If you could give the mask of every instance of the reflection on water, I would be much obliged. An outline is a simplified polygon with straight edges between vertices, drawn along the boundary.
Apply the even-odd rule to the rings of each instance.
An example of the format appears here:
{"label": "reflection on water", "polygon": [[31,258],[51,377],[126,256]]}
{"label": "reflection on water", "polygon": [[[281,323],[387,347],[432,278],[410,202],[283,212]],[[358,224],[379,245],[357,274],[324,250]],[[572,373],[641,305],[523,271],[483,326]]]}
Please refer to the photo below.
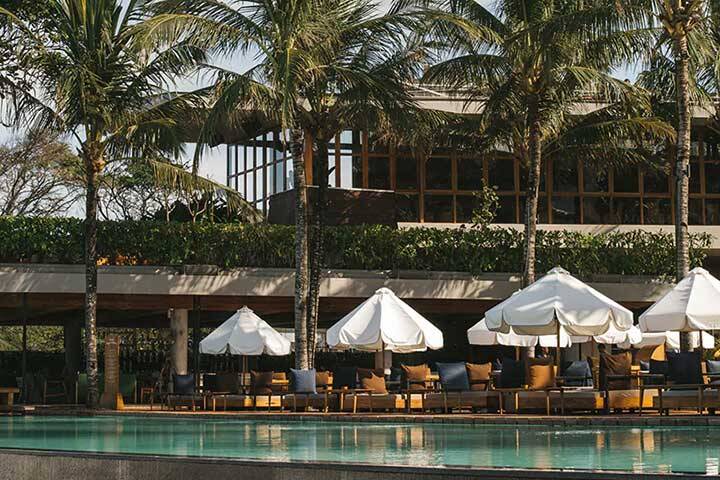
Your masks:
{"label": "reflection on water", "polygon": [[295,460],[356,462],[365,463],[426,466],[457,466],[621,470],[637,472],[695,472],[717,475],[720,469],[720,430],[709,427],[677,427],[637,428],[617,427],[597,428],[529,426],[479,426],[448,424],[355,424],[327,422],[282,422],[181,419],[157,419],[137,417],[10,417],[0,419],[0,447],[109,452],[252,458],[285,461]]}

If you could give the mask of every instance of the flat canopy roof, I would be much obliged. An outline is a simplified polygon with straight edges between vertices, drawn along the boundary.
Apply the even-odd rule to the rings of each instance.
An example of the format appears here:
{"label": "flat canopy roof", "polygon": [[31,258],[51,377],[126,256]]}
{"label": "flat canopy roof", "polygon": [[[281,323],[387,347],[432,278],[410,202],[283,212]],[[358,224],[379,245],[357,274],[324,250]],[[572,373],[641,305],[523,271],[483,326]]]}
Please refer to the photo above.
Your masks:
{"label": "flat canopy roof", "polygon": [[[104,326],[137,326],[154,327],[167,325],[167,310],[172,308],[200,311],[202,323],[215,324],[227,313],[246,305],[262,316],[271,316],[291,326],[293,313],[294,271],[286,269],[243,269],[224,271],[212,266],[162,267],[112,267],[100,267],[98,282],[99,325]],[[462,273],[436,272],[349,271],[330,271],[321,282],[321,310],[323,323],[332,322],[351,310],[380,287],[389,287],[414,307],[426,314],[472,316],[479,319],[485,311],[520,288],[521,278],[514,274],[488,274],[477,276]],[[81,320],[84,297],[84,273],[81,265],[18,265],[0,265],[0,325],[22,325],[24,305],[28,324],[61,325],[69,319]],[[591,285],[605,294],[631,308],[645,307],[659,298],[671,286],[652,278],[611,275],[592,278]]]}

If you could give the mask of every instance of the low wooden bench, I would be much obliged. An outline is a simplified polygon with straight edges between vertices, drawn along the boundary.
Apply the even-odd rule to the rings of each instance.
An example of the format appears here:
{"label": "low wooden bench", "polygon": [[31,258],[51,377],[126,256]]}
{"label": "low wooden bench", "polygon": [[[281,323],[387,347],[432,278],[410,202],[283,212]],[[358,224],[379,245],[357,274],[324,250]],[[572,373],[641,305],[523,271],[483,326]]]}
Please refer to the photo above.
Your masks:
{"label": "low wooden bench", "polygon": [[0,411],[12,411],[13,407],[14,399],[14,395],[20,393],[20,389],[13,387],[0,387]]}

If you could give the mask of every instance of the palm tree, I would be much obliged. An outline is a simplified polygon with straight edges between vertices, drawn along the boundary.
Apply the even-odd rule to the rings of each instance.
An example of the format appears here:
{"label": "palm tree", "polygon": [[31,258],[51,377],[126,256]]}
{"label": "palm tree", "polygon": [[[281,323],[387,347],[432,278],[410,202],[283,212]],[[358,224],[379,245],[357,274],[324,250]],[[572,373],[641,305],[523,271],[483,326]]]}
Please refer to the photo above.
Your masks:
{"label": "palm tree", "polygon": [[[543,160],[554,152],[559,156],[568,155],[556,147],[571,138],[577,148],[580,133],[586,135],[590,143],[573,150],[573,158],[585,158],[589,161],[637,161],[638,157],[631,149],[623,148],[619,138],[637,137],[647,131],[666,136],[667,130],[660,122],[636,116],[647,106],[639,90],[610,76],[607,72],[634,53],[633,45],[644,40],[638,36],[626,38],[616,5],[609,1],[576,2],[509,0],[499,1],[497,14],[471,0],[446,0],[436,12],[427,12],[433,22],[429,37],[441,45],[444,60],[429,68],[423,80],[453,86],[466,92],[471,99],[483,101],[483,109],[477,120],[483,148],[490,151],[503,146],[524,165],[528,173],[526,196],[523,278],[525,286],[535,281],[537,210]],[[603,107],[584,119],[579,118],[577,107],[579,95],[588,91]],[[635,106],[618,107],[632,98]]]}
{"label": "palm tree", "polygon": [[[382,130],[390,137],[390,119],[397,119],[414,107],[405,88],[413,73],[417,52],[404,48],[403,41],[414,20],[412,15],[400,6],[382,14],[379,5],[369,0],[253,0],[227,3],[214,0],[168,0],[155,4],[157,9],[166,13],[155,18],[155,31],[165,31],[171,39],[180,31],[221,53],[256,51],[254,66],[241,74],[215,66],[209,68],[216,73],[215,102],[199,141],[207,142],[216,126],[247,111],[262,112],[268,123],[285,133],[284,142],[289,145],[294,164],[296,237],[295,242],[295,308],[296,368],[309,368],[314,364],[315,334],[317,325],[320,275],[323,258],[324,207],[328,185],[328,144],[342,128],[364,128]],[[311,220],[308,216],[308,197],[304,159],[311,149],[319,186]]]}
{"label": "palm tree", "polygon": [[[712,2],[701,0],[678,0],[674,1],[648,0],[626,0],[624,7],[640,13],[638,17],[644,20],[639,27],[652,29],[655,33],[654,42],[650,43],[652,50],[641,50],[650,69],[641,76],[641,81],[650,87],[663,88],[654,91],[666,100],[667,91],[674,92],[674,110],[677,135],[675,146],[675,229],[676,251],[676,280],[680,281],[688,274],[690,269],[688,217],[689,213],[689,168],[691,144],[692,99],[697,103],[707,99],[704,94],[702,80],[695,72],[713,73],[717,57],[717,50],[711,12]],[[681,351],[691,351],[691,335],[682,332],[681,337]]]}
{"label": "palm tree", "polygon": [[192,176],[176,169],[162,158],[179,154],[183,139],[176,119],[189,117],[202,102],[202,97],[195,93],[166,93],[164,88],[168,81],[190,71],[195,63],[205,58],[202,50],[184,42],[160,48],[160,43],[155,43],[142,27],[145,14],[144,1],[132,0],[125,6],[118,0],[48,0],[48,8],[54,20],[48,27],[47,39],[38,39],[25,27],[25,39],[32,47],[30,58],[23,66],[32,79],[33,90],[23,92],[22,101],[14,104],[16,117],[23,125],[49,127],[71,136],[78,147],[84,168],[85,204],[85,316],[88,387],[88,406],[95,407],[98,403],[96,314],[97,306],[97,271],[96,244],[98,196],[98,179],[110,161],[139,159],[151,162],[157,171],[183,185],[192,184]]}

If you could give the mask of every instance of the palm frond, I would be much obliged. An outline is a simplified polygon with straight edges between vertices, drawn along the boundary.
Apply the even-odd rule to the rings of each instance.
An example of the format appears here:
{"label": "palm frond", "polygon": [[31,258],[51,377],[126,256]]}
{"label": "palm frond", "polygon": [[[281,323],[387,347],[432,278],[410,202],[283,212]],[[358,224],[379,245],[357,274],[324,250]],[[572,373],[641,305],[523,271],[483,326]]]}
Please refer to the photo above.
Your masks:
{"label": "palm frond", "polygon": [[155,180],[159,185],[177,192],[192,193],[198,192],[212,194],[222,198],[226,201],[229,210],[238,213],[247,223],[256,223],[264,221],[263,214],[246,201],[238,191],[203,177],[194,174],[165,160],[155,159],[145,159],[152,167]]}

